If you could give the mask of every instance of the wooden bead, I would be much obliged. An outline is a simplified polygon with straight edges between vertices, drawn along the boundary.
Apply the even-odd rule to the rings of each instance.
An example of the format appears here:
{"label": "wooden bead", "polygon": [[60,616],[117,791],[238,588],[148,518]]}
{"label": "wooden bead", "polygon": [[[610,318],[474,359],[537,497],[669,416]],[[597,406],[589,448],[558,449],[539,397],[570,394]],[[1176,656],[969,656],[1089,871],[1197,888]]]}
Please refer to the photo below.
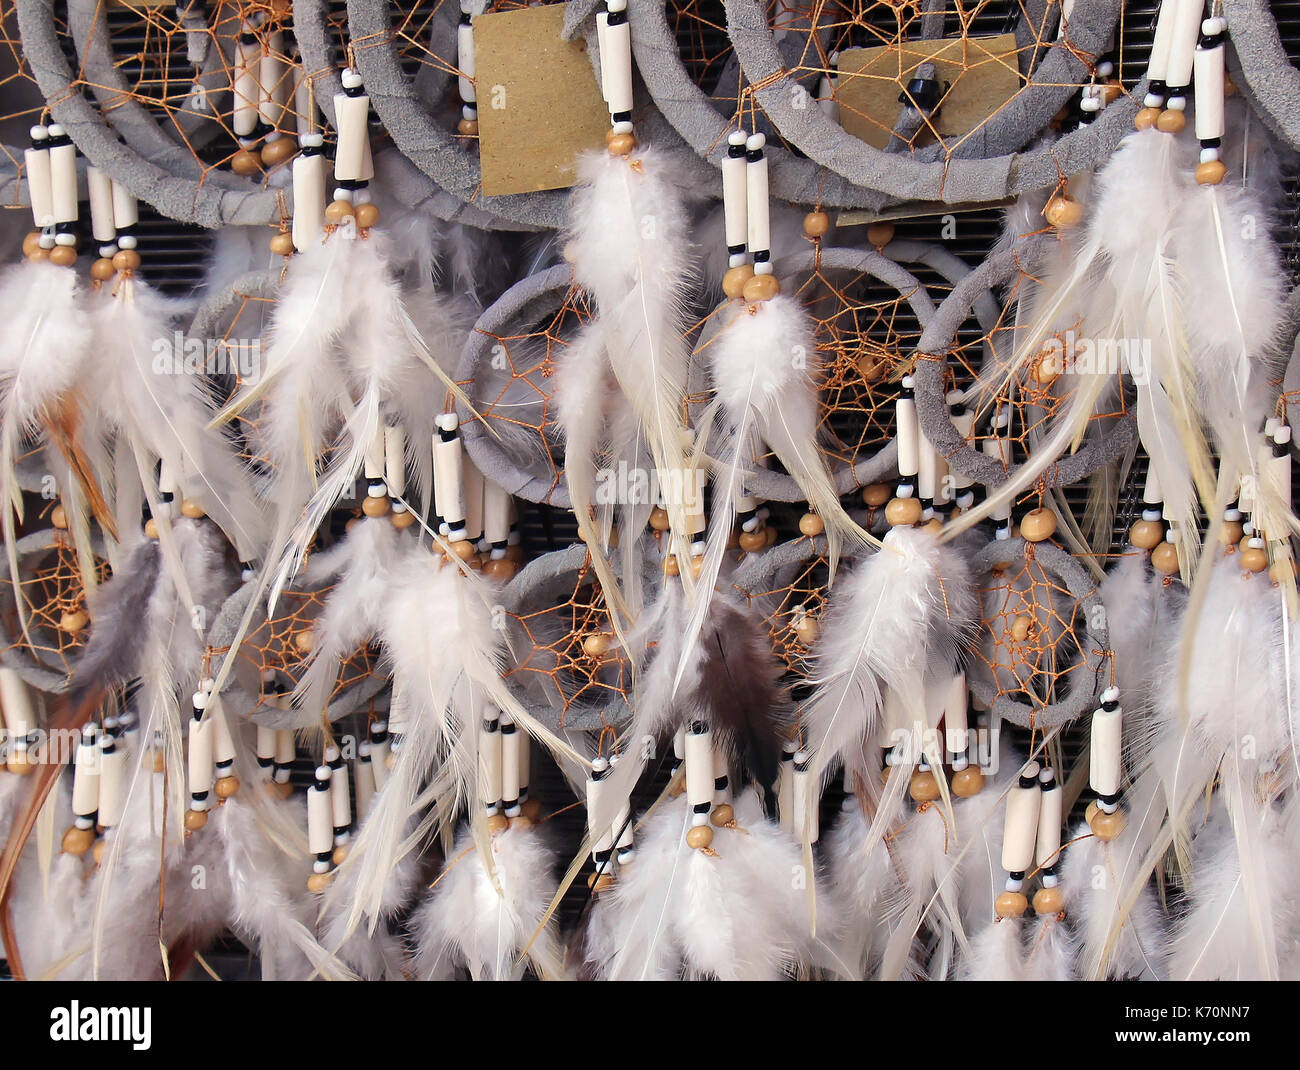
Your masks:
{"label": "wooden bead", "polygon": [[360,229],[368,229],[377,225],[380,219],[380,211],[377,205],[368,202],[356,206],[354,213],[356,224]]}
{"label": "wooden bead", "polygon": [[1012,891],[1004,891],[997,898],[995,902],[995,912],[999,918],[1020,918],[1028,908],[1028,901],[1024,893]]}
{"label": "wooden bead", "polygon": [[1083,216],[1082,206],[1072,198],[1058,194],[1050,199],[1044,211],[1044,216],[1051,226],[1061,229],[1071,228],[1078,225]]}
{"label": "wooden bead", "polygon": [[474,544],[469,539],[465,539],[450,543],[452,554],[463,561],[468,562],[477,555],[477,550]]}
{"label": "wooden bead", "polygon": [[282,800],[287,800],[293,793],[293,785],[289,780],[282,782],[274,782],[271,786],[273,792]]}
{"label": "wooden bead", "polygon": [[325,220],[327,224],[339,225],[354,215],[354,208],[350,201],[343,200],[334,200],[325,208]]}
{"label": "wooden bead", "polygon": [[93,280],[100,282],[105,282],[112,278],[116,272],[116,268],[111,258],[102,257],[95,260],[91,266],[90,273]]}
{"label": "wooden bead", "polygon": [[77,252],[73,247],[64,245],[58,245],[50,251],[49,258],[50,262],[58,266],[65,267],[71,267],[76,263],[77,257]]}
{"label": "wooden bead", "polygon": [[1268,569],[1268,556],[1266,548],[1249,546],[1240,553],[1240,561],[1242,568],[1251,573],[1260,573]]}
{"label": "wooden bead", "polygon": [[146,522],[144,526],[144,533],[147,538],[154,539],[159,539],[159,533],[157,523],[155,519],[151,517]]}
{"label": "wooden bead", "polygon": [[1033,362],[1030,371],[1032,379],[1041,386],[1049,386],[1059,377],[1063,370],[1062,360],[1058,351],[1046,350]]}
{"label": "wooden bead", "polygon": [[1219,530],[1219,541],[1224,547],[1237,545],[1241,540],[1244,534],[1243,524],[1239,521],[1225,521]]}
{"label": "wooden bead", "polygon": [[314,631],[310,626],[293,631],[292,642],[295,649],[298,654],[303,655],[309,654],[314,647]]}
{"label": "wooden bead", "polygon": [[286,137],[279,137],[264,144],[260,153],[261,164],[268,169],[276,167],[284,163],[297,153],[297,147],[293,139]]}
{"label": "wooden bead", "polygon": [[614,881],[613,877],[607,872],[598,873],[594,873],[589,876],[587,883],[588,887],[595,895],[605,891],[613,885]]}
{"label": "wooden bead", "polygon": [[349,853],[349,846],[346,844],[341,844],[335,847],[331,855],[331,862],[336,867],[342,865]]}
{"label": "wooden bead", "polygon": [[393,511],[389,513],[389,518],[395,529],[403,530],[414,524],[416,519],[415,515],[410,509],[399,511]]}
{"label": "wooden bead", "polygon": [[921,526],[921,530],[928,532],[937,538],[943,529],[943,522],[938,516],[934,516],[928,521]]}
{"label": "wooden bead", "polygon": [[9,773],[20,776],[27,775],[33,772],[35,767],[25,751],[12,751],[7,759],[6,766]]}
{"label": "wooden bead", "polygon": [[885,507],[885,520],[892,526],[908,526],[917,524],[921,519],[923,510],[920,501],[916,497],[902,498],[895,497]]}
{"label": "wooden bead", "polygon": [[368,496],[363,500],[362,511],[366,517],[377,518],[387,515],[391,508],[391,503],[387,496],[380,496],[376,497]]}
{"label": "wooden bead", "polygon": [[35,262],[44,261],[48,261],[50,253],[49,250],[37,246],[31,252],[27,254],[27,259]]}
{"label": "wooden bead", "polygon": [[1123,88],[1122,84],[1118,78],[1111,78],[1104,83],[1102,87],[1102,95],[1103,107],[1108,106],[1120,97],[1123,93]]}
{"label": "wooden bead", "polygon": [[238,793],[240,786],[240,781],[235,775],[221,777],[217,780],[214,789],[215,793],[219,799],[224,800],[231,798]]}
{"label": "wooden bead", "polygon": [[810,537],[814,537],[822,534],[825,529],[825,524],[821,517],[813,513],[806,513],[799,519],[798,526],[801,534]]}
{"label": "wooden bead", "polygon": [[29,256],[40,248],[40,239],[41,235],[40,231],[32,231],[27,233],[23,239],[22,246],[22,251],[25,256]]}
{"label": "wooden bead", "polygon": [[686,835],[686,844],[693,849],[704,849],[710,846],[714,837],[714,830],[707,825],[697,825],[689,829]]}
{"label": "wooden bead", "polygon": [[506,552],[506,558],[518,565],[522,565],[524,561],[524,547],[520,544],[512,544],[507,547]]}
{"label": "wooden bead", "polygon": [[820,624],[814,617],[804,614],[794,623],[793,630],[799,643],[805,647],[812,647],[820,637]]}
{"label": "wooden bead", "polygon": [[819,239],[825,236],[830,228],[830,216],[825,212],[818,209],[805,215],[803,222],[803,232],[810,238]]}
{"label": "wooden bead", "polygon": [[308,878],[307,885],[308,891],[314,893],[320,893],[325,891],[332,885],[333,879],[333,873],[314,873]]}
{"label": "wooden bead", "polygon": [[270,252],[274,255],[283,256],[287,257],[292,256],[295,250],[292,235],[284,232],[280,232],[273,236],[270,241],[269,246]]}
{"label": "wooden bead", "polygon": [[1156,128],[1163,133],[1178,134],[1185,128],[1187,120],[1184,112],[1166,108],[1159,116],[1156,122]]}
{"label": "wooden bead", "polygon": [[1201,185],[1216,185],[1222,182],[1226,174],[1226,167],[1221,161],[1213,160],[1198,164],[1195,173],[1196,182]]}
{"label": "wooden bead", "polygon": [[60,530],[66,530],[68,526],[67,514],[65,508],[60,504],[56,504],[51,511],[50,518],[53,527]]}
{"label": "wooden bead", "polygon": [[756,552],[767,547],[767,537],[764,528],[761,527],[751,532],[742,532],[738,540],[740,549],[748,553]]}
{"label": "wooden bead", "polygon": [[745,283],[742,291],[744,300],[750,303],[755,303],[770,300],[780,294],[780,284],[774,274],[756,274]]}
{"label": "wooden bead", "polygon": [[583,638],[582,645],[584,653],[591,657],[600,657],[607,653],[610,648],[611,642],[610,636],[602,633],[597,633]]}
{"label": "wooden bead", "polygon": [[662,506],[654,506],[650,514],[648,522],[650,527],[655,531],[666,532],[670,529],[670,520],[667,512]]}
{"label": "wooden bead", "polygon": [[984,777],[983,770],[977,765],[968,765],[967,767],[954,773],[950,782],[952,793],[961,798],[973,797],[981,792],[984,785]]}
{"label": "wooden bead", "polygon": [[89,622],[89,617],[84,611],[79,610],[65,611],[60,617],[59,629],[64,632],[75,635],[81,632]]}
{"label": "wooden bead", "polygon": [[261,157],[257,152],[249,149],[240,149],[231,157],[231,170],[236,174],[248,177],[258,174],[262,169]]}
{"label": "wooden bead", "polygon": [[768,547],[774,546],[778,539],[778,533],[775,527],[770,525],[763,528],[765,539],[765,545]]}
{"label": "wooden bead", "polygon": [[627,156],[637,148],[637,141],[635,135],[631,133],[618,133],[608,139],[607,144],[608,153],[613,156]]}
{"label": "wooden bead", "polygon": [[521,813],[535,823],[539,821],[541,815],[542,807],[540,799],[531,797],[521,804]]}
{"label": "wooden bead", "polygon": [[870,224],[867,229],[867,239],[875,247],[882,248],[892,242],[895,234],[895,224],[891,221],[878,221]]}
{"label": "wooden bead", "polygon": [[1022,537],[1031,542],[1039,542],[1050,538],[1056,530],[1058,521],[1055,513],[1048,509],[1040,507],[1030,511],[1020,521],[1020,532]]}
{"label": "wooden bead", "polygon": [[1144,550],[1152,550],[1164,540],[1164,525],[1159,521],[1139,520],[1131,526],[1129,534],[1130,542],[1134,547]]}
{"label": "wooden bead", "polygon": [[527,829],[533,827],[533,821],[523,814],[509,819],[509,827],[512,829]]}
{"label": "wooden bead", "polygon": [[661,567],[664,575],[671,577],[678,576],[680,572],[680,567],[677,559],[675,555],[670,554],[663,559]]}
{"label": "wooden bead", "polygon": [[503,814],[493,814],[487,818],[486,825],[490,834],[496,834],[505,831],[509,826],[509,819]]}
{"label": "wooden bead", "polygon": [[1032,618],[1026,615],[1022,615],[1015,618],[1012,624],[1011,632],[1014,640],[1020,642],[1025,641],[1029,636],[1032,624]]}
{"label": "wooden bead", "polygon": [[477,120],[473,120],[462,118],[457,125],[457,133],[463,136],[477,136],[479,132],[479,124]]}
{"label": "wooden bead", "polygon": [[723,292],[728,298],[737,299],[742,298],[745,285],[755,274],[752,264],[745,264],[729,268],[723,276],[722,285]]}
{"label": "wooden bead", "polygon": [[1179,564],[1178,551],[1174,545],[1166,541],[1162,541],[1159,545],[1154,548],[1151,553],[1151,562],[1154,569],[1162,574],[1171,576],[1179,572]]}
{"label": "wooden bead", "polygon": [[1064,912],[1065,902],[1064,893],[1058,885],[1054,887],[1040,887],[1033,897],[1033,907],[1037,915],[1056,915]]}
{"label": "wooden bead", "polygon": [[187,831],[192,832],[202,829],[206,825],[208,816],[206,811],[187,810],[184,816],[184,826]]}
{"label": "wooden bead", "polygon": [[182,501],[180,510],[183,516],[192,519],[200,519],[206,516],[204,509],[196,500],[187,498]]}
{"label": "wooden bead", "polygon": [[1113,813],[1107,813],[1098,809],[1089,820],[1089,824],[1092,831],[1102,842],[1110,842],[1119,836],[1124,830],[1126,826],[1126,819],[1122,811],[1118,810]]}
{"label": "wooden bead", "polygon": [[937,779],[932,771],[925,770],[914,772],[909,782],[908,789],[910,797],[918,803],[929,802],[939,798],[940,791]]}
{"label": "wooden bead", "polygon": [[483,573],[491,578],[500,582],[508,582],[518,573],[518,567],[515,562],[503,557],[502,559],[489,559],[483,566]]}
{"label": "wooden bead", "polygon": [[887,484],[873,484],[864,488],[861,493],[862,500],[868,507],[877,508],[885,504],[892,498],[892,492]]}
{"label": "wooden bead", "polygon": [[713,825],[720,828],[726,826],[735,820],[734,808],[728,804],[720,804],[714,808],[711,814],[710,819]]}
{"label": "wooden bead", "polygon": [[96,834],[94,829],[84,829],[73,825],[66,830],[62,838],[62,849],[65,853],[76,856],[80,856],[90,849],[95,842]]}
{"label": "wooden bead", "polygon": [[1137,114],[1134,121],[1135,128],[1138,130],[1144,130],[1149,129],[1155,126],[1161,114],[1161,110],[1157,108],[1143,108]]}
{"label": "wooden bead", "polygon": [[141,265],[141,256],[135,249],[124,249],[117,252],[112,258],[112,264],[117,272],[136,271]]}
{"label": "wooden bead", "polygon": [[92,857],[96,867],[102,864],[106,846],[105,841],[101,838],[95,842],[92,852]]}

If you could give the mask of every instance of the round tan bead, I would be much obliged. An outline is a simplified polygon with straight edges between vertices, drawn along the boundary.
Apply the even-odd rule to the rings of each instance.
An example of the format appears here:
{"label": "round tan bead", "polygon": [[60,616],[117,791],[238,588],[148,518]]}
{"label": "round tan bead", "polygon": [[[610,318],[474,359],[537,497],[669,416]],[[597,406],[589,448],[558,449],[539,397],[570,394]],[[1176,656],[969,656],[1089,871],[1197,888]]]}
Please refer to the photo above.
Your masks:
{"label": "round tan bead", "polygon": [[693,849],[704,849],[709,847],[713,841],[714,835],[713,829],[707,825],[698,825],[690,828],[686,835],[686,844]]}
{"label": "round tan bead", "polygon": [[182,515],[191,519],[200,519],[206,516],[205,509],[194,499],[187,498],[182,501],[181,510]]}
{"label": "round tan bead", "polygon": [[27,259],[35,262],[44,261],[48,261],[50,255],[50,251],[38,246],[27,254]]}
{"label": "round tan bead", "polygon": [[810,647],[816,643],[820,635],[820,624],[814,617],[804,614],[794,623],[793,627],[797,640],[805,647]]}
{"label": "round tan bead", "polygon": [[509,826],[509,819],[503,814],[493,814],[487,818],[486,825],[490,834],[496,834],[505,831]]}
{"label": "round tan bead", "polygon": [[58,266],[65,267],[71,267],[76,263],[77,257],[77,253],[74,247],[63,245],[59,245],[50,251],[49,258],[50,262]]}
{"label": "round tan bead", "polygon": [[329,888],[333,881],[333,873],[314,873],[308,878],[307,885],[308,891],[314,893],[319,893],[323,892]]}
{"label": "round tan bead", "polygon": [[1005,891],[997,897],[995,904],[995,912],[999,918],[1020,918],[1028,908],[1028,899],[1022,892]]}
{"label": "round tan bead", "polygon": [[1240,561],[1242,568],[1251,573],[1260,573],[1268,569],[1268,558],[1267,549],[1260,547],[1249,546],[1240,553]]}
{"label": "round tan bead", "polygon": [[74,635],[79,633],[89,624],[89,617],[82,609],[62,612],[59,625],[61,631]]}
{"label": "round tan bead", "polygon": [[349,852],[349,846],[346,844],[341,844],[335,847],[331,855],[331,860],[334,866],[341,866],[347,857]]}
{"label": "round tan bead", "polygon": [[1042,887],[1037,890],[1033,898],[1033,907],[1036,914],[1041,915],[1055,915],[1064,912],[1065,898],[1060,886],[1054,887]]}
{"label": "round tan bead", "polygon": [[112,278],[116,271],[112,258],[106,258],[102,257],[97,259],[92,263],[90,271],[91,276],[95,281],[104,282]]}
{"label": "round tan bead", "polygon": [[919,803],[930,802],[940,797],[940,791],[937,779],[931,770],[913,772],[908,787],[910,798]]}
{"label": "round tan bead", "polygon": [[1197,167],[1195,173],[1196,182],[1201,185],[1216,185],[1221,183],[1226,175],[1226,167],[1220,160],[1200,162]]}
{"label": "round tan bead", "polygon": [[760,527],[750,532],[742,532],[738,540],[740,549],[748,553],[764,549],[767,545],[767,536],[764,528]]}
{"label": "round tan bead", "polygon": [[1239,521],[1225,521],[1219,530],[1219,540],[1222,546],[1235,546],[1240,542],[1244,534],[1243,524]]}
{"label": "round tan bead", "polygon": [[724,274],[722,282],[723,293],[729,298],[738,299],[742,297],[746,283],[755,276],[753,264],[742,264],[728,269]]}
{"label": "round tan bead", "polygon": [[1149,129],[1155,126],[1161,114],[1161,110],[1157,108],[1143,108],[1137,114],[1134,121],[1135,128],[1138,130],[1144,130]]}
{"label": "round tan bead", "polygon": [[95,842],[92,852],[92,857],[96,866],[101,865],[105,851],[106,845],[105,841],[101,838]]}
{"label": "round tan bead", "polygon": [[542,807],[540,799],[534,797],[526,800],[521,804],[521,813],[535,823],[539,821],[541,815]]}
{"label": "round tan bead", "polygon": [[803,231],[809,238],[819,239],[825,236],[830,228],[830,217],[825,211],[815,210],[805,215],[803,222]]}
{"label": "round tan bead", "polygon": [[932,516],[931,519],[921,526],[921,529],[928,532],[936,537],[943,531],[943,521],[937,516]]}
{"label": "round tan bead", "polygon": [[80,828],[74,825],[67,829],[62,838],[62,849],[65,853],[76,856],[80,856],[90,849],[94,843],[96,838],[95,830]]}
{"label": "round tan bead", "polygon": [[724,827],[735,820],[734,808],[728,804],[720,804],[714,808],[709,819],[713,825],[717,827]]}
{"label": "round tan bead", "polygon": [[1104,83],[1102,87],[1102,95],[1103,107],[1108,106],[1120,97],[1123,93],[1123,88],[1122,84],[1118,78],[1111,78]]}
{"label": "round tan bead", "polygon": [[500,559],[491,559],[484,563],[483,568],[484,574],[500,582],[508,582],[517,574],[518,566],[511,560],[504,558]]}
{"label": "round tan bead", "polygon": [[158,539],[159,537],[157,522],[152,516],[146,522],[144,526],[144,533],[147,538],[154,539]]}
{"label": "round tan bead", "polygon": [[271,786],[272,790],[277,796],[283,800],[287,800],[293,793],[293,787],[292,783],[288,781],[282,782],[273,782]]}
{"label": "round tan bead", "polygon": [[635,135],[631,133],[618,133],[607,140],[607,149],[612,156],[627,156],[637,148],[637,141]]}
{"label": "round tan bead", "polygon": [[235,775],[221,777],[217,780],[214,789],[215,793],[219,799],[224,800],[228,799],[234,796],[238,793],[240,786],[240,781]]}
{"label": "round tan bead", "polygon": [[1063,370],[1061,357],[1058,351],[1045,350],[1031,366],[1031,375],[1034,381],[1040,385],[1047,386],[1054,382],[1059,377]]}
{"label": "round tan bead", "polygon": [[982,769],[976,765],[968,765],[967,767],[954,773],[950,782],[952,793],[961,798],[968,798],[980,793],[984,785],[984,777]]}
{"label": "round tan bead", "polygon": [[589,889],[597,895],[613,886],[614,880],[612,876],[606,872],[598,873],[594,873],[589,876],[587,883]]}
{"label": "round tan bead", "polygon": [[1040,507],[1030,511],[1020,520],[1020,535],[1029,542],[1039,542],[1050,538],[1056,530],[1058,521],[1055,513],[1048,509]]}
{"label": "round tan bead", "polygon": [[750,303],[756,303],[770,300],[780,294],[780,284],[774,274],[756,274],[744,284],[742,293],[744,300]]}
{"label": "round tan bead", "polygon": [[1126,818],[1121,810],[1109,814],[1098,809],[1089,820],[1089,824],[1092,831],[1102,842],[1110,842],[1121,834],[1126,826]]}
{"label": "round tan bead", "polygon": [[532,827],[533,823],[531,819],[522,814],[508,819],[510,829],[527,829]]}
{"label": "round tan bead", "polygon": [[908,526],[917,524],[921,519],[923,509],[919,499],[914,497],[904,498],[895,497],[885,507],[885,520],[892,526]]}
{"label": "round tan bead", "polygon": [[664,575],[669,577],[678,576],[680,572],[680,567],[676,556],[670,554],[663,559],[661,567]]}
{"label": "round tan bead", "polygon": [[479,124],[477,120],[473,120],[462,118],[457,125],[457,133],[463,136],[477,136],[479,132]]}
{"label": "round tan bead", "polygon": [[51,511],[50,518],[52,526],[57,529],[66,530],[68,526],[68,523],[66,511],[62,504],[56,504]]}
{"label": "round tan bead", "polygon": [[6,767],[11,774],[20,775],[27,775],[34,771],[34,765],[25,751],[15,751],[10,754],[7,760]]}
{"label": "round tan bead", "polygon": [[363,500],[362,511],[365,516],[373,518],[383,517],[388,514],[391,508],[391,503],[387,496],[368,497]]}
{"label": "round tan bead", "polygon": [[353,205],[347,200],[335,200],[328,205],[325,210],[325,220],[327,224],[339,225],[354,215]]}
{"label": "round tan bead", "polygon": [[670,520],[667,512],[662,506],[654,506],[650,514],[648,522],[650,527],[654,530],[662,532],[667,532],[670,528]]}
{"label": "round tan bead", "polygon": [[34,252],[40,248],[40,239],[41,235],[40,231],[32,231],[27,233],[23,239],[22,246],[22,251],[25,256],[29,256]]}
{"label": "round tan bead", "polygon": [[1144,550],[1152,550],[1164,540],[1164,525],[1159,521],[1139,520],[1131,526],[1129,534],[1130,542],[1134,547]]}
{"label": "round tan bead", "polygon": [[187,810],[184,816],[184,826],[187,831],[193,832],[202,829],[207,823],[208,816],[206,811]]}
{"label": "round tan bead", "polygon": [[287,257],[293,255],[295,248],[291,234],[281,232],[276,234],[270,239],[269,246],[270,252],[274,255]]}
{"label": "round tan bead", "polygon": [[1044,211],[1044,216],[1051,226],[1061,229],[1071,228],[1078,225],[1083,216],[1082,206],[1075,199],[1062,195],[1057,195],[1050,199]]}
{"label": "round tan bead", "polygon": [[355,206],[354,215],[358,228],[368,229],[377,225],[380,219],[380,209],[373,203],[368,202]]}
{"label": "round tan bead", "polygon": [[306,627],[294,631],[292,638],[293,645],[295,649],[299,654],[304,655],[309,654],[314,647],[315,640],[314,635],[314,630],[310,627]]}
{"label": "round tan bead", "polygon": [[585,654],[591,657],[601,657],[609,650],[611,643],[610,637],[602,632],[584,637],[582,645]]}
{"label": "round tan bead", "polygon": [[1151,551],[1151,562],[1154,569],[1162,574],[1171,576],[1179,572],[1179,564],[1178,551],[1174,545],[1166,541],[1163,541]]}
{"label": "round tan bead", "polygon": [[281,137],[264,143],[260,153],[260,162],[268,169],[276,167],[286,162],[297,153],[297,147],[292,138]]}
{"label": "round tan bead", "polygon": [[141,255],[134,249],[124,249],[116,253],[112,258],[112,263],[117,272],[136,271],[141,265]]}
{"label": "round tan bead", "polygon": [[882,248],[892,242],[895,234],[895,224],[891,221],[878,221],[870,224],[867,229],[867,239],[875,247]]}
{"label": "round tan bead", "polygon": [[231,170],[238,175],[249,177],[258,174],[262,169],[262,162],[259,153],[250,149],[241,149],[235,153],[231,159]]}
{"label": "round tan bead", "polygon": [[806,513],[799,519],[798,526],[801,534],[810,537],[814,537],[822,534],[825,529],[825,524],[821,517],[814,513]]}
{"label": "round tan bead", "polygon": [[389,517],[390,521],[395,528],[399,530],[403,530],[414,524],[416,519],[414,514],[410,509],[399,511],[393,511],[389,513]]}
{"label": "round tan bead", "polygon": [[1162,132],[1172,134],[1181,133],[1187,122],[1184,112],[1166,108],[1159,116],[1156,123],[1156,128]]}
{"label": "round tan bead", "polygon": [[877,508],[886,504],[892,498],[892,492],[887,484],[872,484],[863,489],[861,495],[864,504],[873,508]]}
{"label": "round tan bead", "polygon": [[468,562],[477,555],[477,550],[473,543],[467,539],[450,543],[452,553],[462,561]]}
{"label": "round tan bead", "polygon": [[1025,641],[1029,636],[1032,624],[1032,620],[1029,616],[1021,615],[1013,620],[1011,631],[1013,639],[1019,642]]}

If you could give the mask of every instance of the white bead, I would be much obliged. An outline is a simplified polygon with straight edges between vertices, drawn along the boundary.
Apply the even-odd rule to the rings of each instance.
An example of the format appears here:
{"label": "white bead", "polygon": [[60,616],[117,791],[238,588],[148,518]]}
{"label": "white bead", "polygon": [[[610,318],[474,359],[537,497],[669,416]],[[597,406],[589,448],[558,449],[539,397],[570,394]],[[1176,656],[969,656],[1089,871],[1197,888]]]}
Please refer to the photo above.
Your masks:
{"label": "white bead", "polygon": [[1186,97],[1178,96],[1180,97],[1171,97],[1166,103],[1167,109],[1175,111],[1185,111],[1187,103]]}
{"label": "white bead", "polygon": [[1201,24],[1201,32],[1206,36],[1215,36],[1223,33],[1226,29],[1227,24],[1225,19],[1220,16],[1206,18]]}
{"label": "white bead", "polygon": [[352,88],[356,88],[362,86],[362,80],[359,74],[350,68],[345,68],[341,75],[341,83],[345,89]]}
{"label": "white bead", "polygon": [[1212,162],[1219,160],[1219,150],[1216,148],[1203,148],[1200,152],[1199,158],[1201,163]]}
{"label": "white bead", "polygon": [[117,243],[120,248],[128,250],[136,248],[138,243],[137,238],[131,235],[124,235],[119,237]]}

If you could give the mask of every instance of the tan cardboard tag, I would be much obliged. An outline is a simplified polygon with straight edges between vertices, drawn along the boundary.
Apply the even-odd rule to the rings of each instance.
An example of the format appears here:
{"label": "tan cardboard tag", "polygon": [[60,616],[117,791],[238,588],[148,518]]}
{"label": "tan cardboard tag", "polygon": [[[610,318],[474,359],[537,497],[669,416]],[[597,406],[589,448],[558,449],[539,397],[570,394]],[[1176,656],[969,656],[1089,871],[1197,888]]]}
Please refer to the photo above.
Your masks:
{"label": "tan cardboard tag", "polygon": [[562,40],[564,5],[559,3],[477,16],[473,21],[482,185],[485,196],[564,188],[576,182],[575,159],[582,151],[603,148],[610,120],[583,40]]}
{"label": "tan cardboard tag", "polygon": [[[919,65],[932,60],[940,86],[950,83],[933,124],[945,142],[974,130],[1021,89],[1014,33],[995,36],[912,41],[895,45],[847,50],[839,54],[836,95],[843,129],[877,148],[885,149],[902,106],[898,99]],[[935,141],[933,131],[924,128],[913,142],[919,146]]]}

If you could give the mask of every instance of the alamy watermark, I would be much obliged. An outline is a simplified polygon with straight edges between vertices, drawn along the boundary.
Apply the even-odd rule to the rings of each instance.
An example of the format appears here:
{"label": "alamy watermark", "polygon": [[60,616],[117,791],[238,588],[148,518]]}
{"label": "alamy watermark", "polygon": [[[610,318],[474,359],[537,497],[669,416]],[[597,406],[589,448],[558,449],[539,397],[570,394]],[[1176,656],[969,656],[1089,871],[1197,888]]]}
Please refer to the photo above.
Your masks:
{"label": "alamy watermark", "polygon": [[200,338],[186,336],[182,331],[175,331],[172,335],[156,338],[152,344],[152,369],[155,374],[233,375],[243,380],[255,380],[260,376],[262,368],[262,351],[260,338],[243,339],[231,338]]}

